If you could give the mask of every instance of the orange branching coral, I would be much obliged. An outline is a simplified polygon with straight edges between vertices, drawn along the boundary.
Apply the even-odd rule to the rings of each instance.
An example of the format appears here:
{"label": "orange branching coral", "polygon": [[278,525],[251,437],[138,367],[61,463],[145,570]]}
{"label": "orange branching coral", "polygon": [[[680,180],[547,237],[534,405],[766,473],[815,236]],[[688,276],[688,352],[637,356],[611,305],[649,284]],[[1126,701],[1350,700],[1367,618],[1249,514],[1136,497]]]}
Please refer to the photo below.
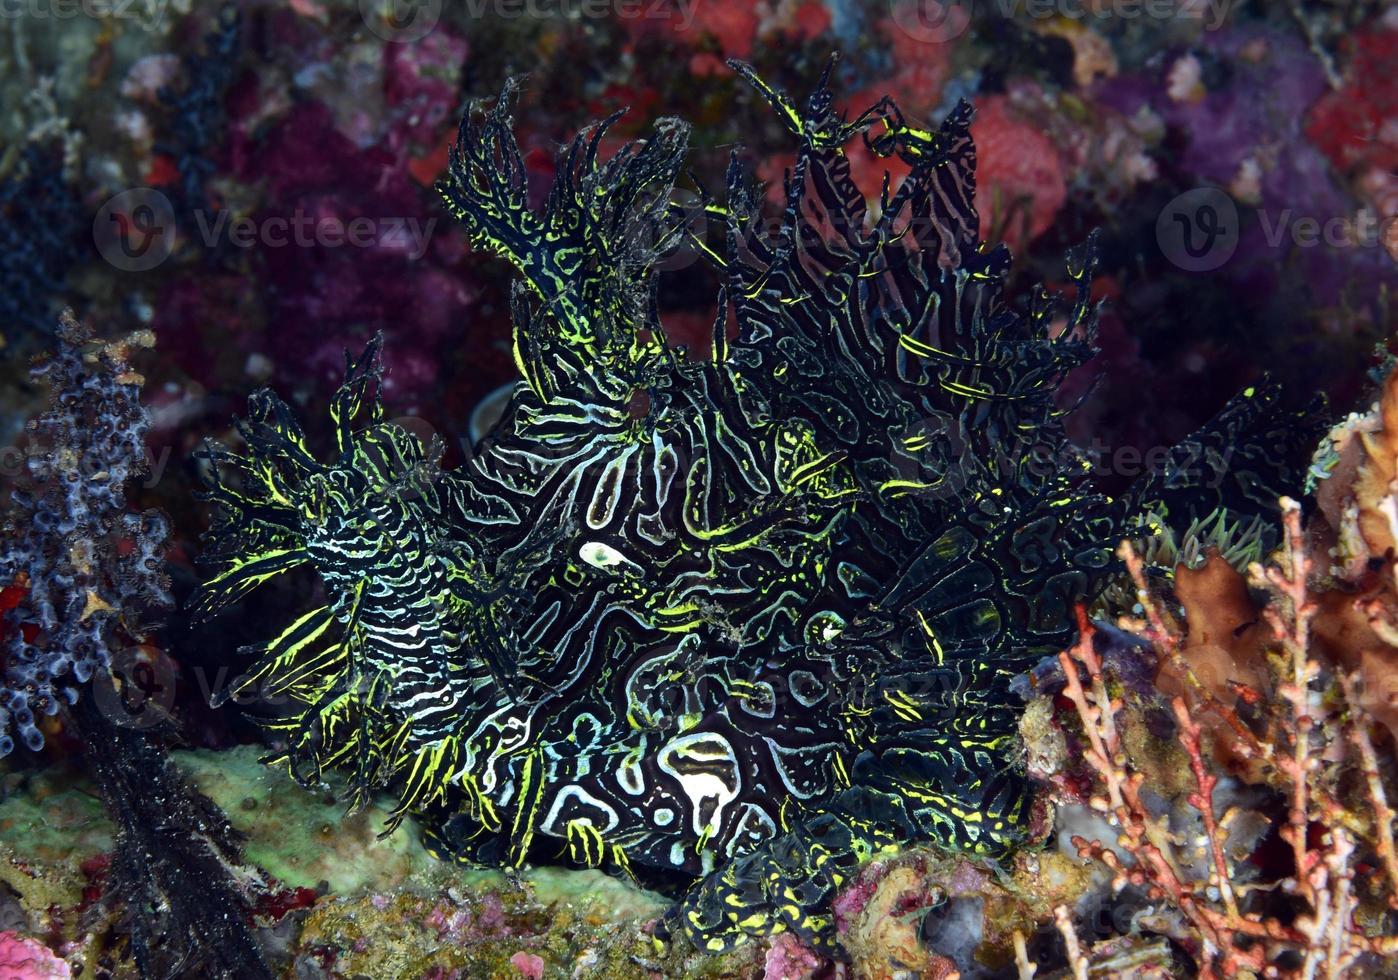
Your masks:
{"label": "orange branching coral", "polygon": [[[1394,814],[1371,719],[1357,695],[1357,676],[1314,655],[1312,630],[1323,605],[1312,596],[1310,580],[1315,564],[1302,529],[1299,506],[1285,500],[1285,544],[1272,564],[1251,568],[1250,582],[1270,600],[1262,610],[1267,653],[1252,668],[1270,671],[1262,682],[1276,695],[1256,701],[1245,724],[1233,710],[1235,688],[1201,682],[1185,668],[1185,683],[1170,703],[1177,739],[1188,761],[1190,787],[1184,800],[1201,830],[1195,835],[1181,834],[1171,817],[1148,799],[1146,768],[1121,736],[1124,700],[1094,644],[1094,628],[1083,619],[1079,643],[1059,656],[1066,679],[1065,694],[1082,729],[1083,758],[1094,780],[1089,804],[1121,831],[1113,846],[1075,835],[1077,851],[1110,869],[1115,890],[1134,885],[1172,924],[1172,936],[1192,956],[1200,976],[1340,977],[1398,954],[1398,939],[1386,925],[1391,909],[1398,909],[1398,866],[1393,837]],[[1229,835],[1240,809],[1224,800],[1225,773],[1214,760],[1222,756],[1250,760],[1249,774],[1261,774],[1261,790],[1277,801],[1286,856],[1269,867],[1253,853],[1239,854]],[[1191,643],[1153,601],[1132,551],[1123,548],[1145,617],[1136,627],[1164,661],[1182,661]],[[1216,570],[1184,586],[1186,594],[1215,575],[1232,594],[1212,615],[1242,601],[1233,584]],[[1198,719],[1208,714],[1228,721],[1207,730]],[[1206,618],[1190,627],[1206,633],[1221,621]],[[1190,835],[1202,842],[1202,859],[1191,851]],[[1211,742],[1229,742],[1222,754],[1212,750]],[[1091,961],[1091,950],[1083,950],[1077,959]]]}
{"label": "orange branching coral", "polygon": [[1369,714],[1394,733],[1398,733],[1398,564],[1394,561],[1398,548],[1398,373],[1390,372],[1370,413],[1352,415],[1333,428],[1321,450],[1326,477],[1318,481],[1315,494],[1319,519],[1313,522],[1313,549],[1328,548],[1331,587],[1315,597],[1318,608],[1313,627],[1315,647],[1358,677],[1354,695]]}
{"label": "orange branching coral", "polygon": [[1194,680],[1218,700],[1230,704],[1237,696],[1252,702],[1266,689],[1268,679],[1264,656],[1268,640],[1244,578],[1215,550],[1211,550],[1205,563],[1196,569],[1182,564],[1175,571],[1175,594],[1185,613],[1189,631],[1180,644],[1179,655],[1184,659],[1162,664],[1158,682],[1163,694],[1181,694],[1189,685],[1188,679],[1180,674],[1181,667],[1187,668]]}

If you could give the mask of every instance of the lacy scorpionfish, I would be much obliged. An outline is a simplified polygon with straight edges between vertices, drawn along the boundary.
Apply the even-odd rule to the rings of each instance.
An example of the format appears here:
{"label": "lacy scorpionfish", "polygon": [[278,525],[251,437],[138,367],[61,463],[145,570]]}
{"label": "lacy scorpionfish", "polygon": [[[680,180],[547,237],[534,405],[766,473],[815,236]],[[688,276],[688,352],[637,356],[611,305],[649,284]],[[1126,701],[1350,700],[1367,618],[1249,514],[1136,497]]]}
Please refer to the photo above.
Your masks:
{"label": "lacy scorpionfish", "polygon": [[[440,191],[475,243],[514,263],[514,355],[521,376],[504,416],[461,468],[443,471],[439,452],[382,417],[377,342],[355,360],[330,407],[339,446],[331,462],[318,461],[288,407],[269,391],[253,395],[241,452],[209,448],[209,496],[217,505],[200,611],[209,615],[292,567],[314,568],[326,598],[266,645],[241,688],[290,698],[298,710],[270,722],[292,775],[314,785],[328,766],[348,771],[357,800],[386,787],[420,823],[435,853],[499,866],[548,859],[692,881],[661,926],[719,950],[743,936],[791,929],[815,945],[833,942],[831,896],[865,859],[915,840],[995,857],[1022,839],[1032,797],[1017,760],[1014,676],[1074,639],[1075,609],[1112,574],[1120,538],[1265,515],[1292,479],[1285,463],[1313,428],[1283,414],[1271,387],[1246,390],[1129,494],[1114,501],[1090,489],[1090,464],[1067,442],[1059,382],[1093,354],[1092,241],[1069,255],[1070,296],[1038,291],[1022,313],[1004,298],[1009,252],[978,241],[970,106],[962,103],[936,131],[912,127],[887,99],[850,121],[836,114],[825,76],[804,108],[736,64],[800,141],[775,233],[760,215],[761,196],[733,155],[725,203],[703,199],[725,242],[674,219],[672,187],[686,154],[688,127],[672,119],[604,161],[597,150],[612,118],[583,132],[564,150],[545,206],[532,210],[511,117],[513,86],[491,108],[468,111]],[[721,276],[711,357],[692,357],[663,343],[656,302],[657,264],[686,235]],[[872,209],[852,180],[843,147],[856,138],[911,169]]]}

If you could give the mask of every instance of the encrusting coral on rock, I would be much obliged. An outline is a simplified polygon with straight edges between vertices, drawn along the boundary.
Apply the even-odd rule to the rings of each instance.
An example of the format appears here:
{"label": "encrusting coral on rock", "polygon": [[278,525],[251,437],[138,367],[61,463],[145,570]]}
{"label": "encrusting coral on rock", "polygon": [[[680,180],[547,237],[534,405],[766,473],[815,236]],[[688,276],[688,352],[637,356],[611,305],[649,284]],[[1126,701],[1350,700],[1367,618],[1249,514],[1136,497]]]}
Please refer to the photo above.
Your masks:
{"label": "encrusting coral on rock", "polygon": [[9,931],[0,932],[0,977],[4,980],[68,980],[73,976],[67,963],[42,944]]}

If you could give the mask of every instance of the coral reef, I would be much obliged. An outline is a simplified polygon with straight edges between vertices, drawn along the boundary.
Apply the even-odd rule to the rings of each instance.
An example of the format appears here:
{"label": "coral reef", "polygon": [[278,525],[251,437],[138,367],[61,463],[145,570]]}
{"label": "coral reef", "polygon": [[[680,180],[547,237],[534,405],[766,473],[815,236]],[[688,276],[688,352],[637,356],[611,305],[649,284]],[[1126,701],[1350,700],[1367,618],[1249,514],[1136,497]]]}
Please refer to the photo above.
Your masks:
{"label": "coral reef", "polygon": [[1320,518],[1313,526],[1320,566],[1330,574],[1332,587],[1317,597],[1320,608],[1311,627],[1316,647],[1334,663],[1359,675],[1355,694],[1365,712],[1398,736],[1398,684],[1392,680],[1398,660],[1398,633],[1392,626],[1398,619],[1398,581],[1395,577],[1395,516],[1398,512],[1398,378],[1391,372],[1383,383],[1378,400],[1367,413],[1355,413],[1337,424],[1317,452],[1315,497]]}
{"label": "coral reef", "polygon": [[154,151],[167,157],[173,170],[173,188],[181,205],[181,212],[189,221],[189,213],[206,205],[206,183],[217,168],[209,153],[222,140],[226,127],[225,92],[232,82],[238,65],[242,23],[237,6],[225,5],[220,8],[218,25],[205,37],[205,51],[185,56],[183,70],[184,85],[178,91],[167,85],[157,87],[156,94],[171,118],[167,139],[154,143]]}
{"label": "coral reef", "polygon": [[[350,820],[329,792],[289,792],[282,778],[259,763],[257,748],[248,746],[227,751],[171,752],[172,764],[223,811],[241,838],[253,901],[244,914],[276,972],[308,977],[420,977],[437,968],[445,976],[517,975],[510,961],[543,962],[549,975],[561,969],[582,977],[701,977],[751,974],[763,958],[760,948],[717,959],[658,953],[645,928],[665,906],[664,898],[600,873],[543,867],[510,872],[470,870],[433,859],[412,832],[378,840],[378,830],[393,810],[392,800],[377,798]],[[121,923],[121,907],[110,894],[114,826],[92,798],[90,785],[66,773],[33,775],[27,792],[11,792],[0,804],[0,887],[17,895],[30,916],[19,928],[58,950],[81,975],[126,975],[120,955],[128,928]]]}
{"label": "coral reef", "polygon": [[53,954],[48,948],[32,940],[9,931],[0,932],[0,979],[5,980],[69,980],[72,974],[66,962]]}
{"label": "coral reef", "polygon": [[66,312],[57,331],[58,351],[33,371],[50,389],[50,408],[30,423],[26,481],[15,493],[7,518],[0,574],[16,592],[5,614],[4,704],[0,708],[0,756],[14,751],[13,729],[31,753],[45,746],[39,723],[66,708],[63,719],[80,744],[82,755],[118,828],[111,863],[112,890],[125,910],[131,953],[144,975],[205,963],[221,975],[269,976],[257,949],[235,912],[245,903],[226,870],[238,861],[237,839],[218,810],[171,769],[163,748],[127,716],[155,707],[130,702],[139,694],[139,679],[116,662],[117,653],[145,638],[140,615],[171,603],[163,562],[167,521],[157,512],[132,513],[127,507],[128,483],[146,467],[147,412],[139,400],[143,379],[130,365],[130,354],[154,343],[148,331],[104,343]]}
{"label": "coral reef", "polygon": [[[1044,209],[1068,183],[1054,224],[1016,252],[1011,294],[1027,297],[1031,283],[1063,284],[1062,251],[1097,226],[1105,232],[1093,296],[1109,298],[1093,399],[1069,424],[1075,441],[1148,453],[1189,435],[1264,366],[1289,382],[1325,389],[1346,406],[1362,392],[1362,359],[1378,339],[1394,272],[1368,248],[1245,249],[1214,277],[1182,272],[1160,254],[1154,223],[1169,198],[1198,186],[1255,175],[1271,225],[1288,220],[1349,221],[1358,202],[1382,200],[1383,141],[1340,127],[1302,128],[1318,95],[1334,118],[1322,62],[1328,62],[1369,110],[1353,116],[1365,125],[1384,111],[1384,73],[1364,68],[1382,55],[1393,21],[1375,4],[1347,5],[1310,41],[1282,5],[1236,5],[1214,12],[1182,4],[1173,18],[1122,18],[1103,8],[1069,24],[979,4],[955,37],[919,30],[916,4],[776,3],[754,12],[669,4],[581,17],[521,16],[489,5],[478,18],[458,4],[442,4],[438,24],[410,44],[385,38],[384,7],[331,0],[303,7],[239,0],[241,45],[220,48],[222,5],[134,4],[131,19],[12,19],[16,42],[0,52],[0,85],[13,112],[0,119],[0,134],[14,149],[37,141],[57,153],[80,220],[63,299],[109,335],[145,323],[162,337],[149,369],[177,459],[205,435],[224,436],[237,393],[269,382],[294,405],[323,404],[338,383],[341,350],[385,333],[389,415],[419,415],[455,448],[475,404],[511,377],[508,275],[473,249],[432,193],[465,98],[527,72],[518,137],[536,204],[552,179],[552,149],[585,121],[630,105],[602,150],[638,134],[661,109],[695,121],[701,145],[691,160],[704,186],[723,186],[724,145],[741,141],[754,172],[770,181],[771,219],[780,217],[782,169],[793,160],[782,128],[721,60],[724,53],[747,51],[763,76],[803,86],[834,48],[848,54],[837,71],[852,109],[890,92],[911,119],[939,118],[965,96],[1011,123],[982,140],[984,230],[1019,236],[1027,193]],[[187,126],[158,92],[177,97],[201,87],[200,59],[224,51],[206,101],[222,103],[223,131],[201,122],[205,227],[180,225],[174,252],[155,271],[124,275],[83,244],[81,231],[104,202],[133,187],[160,190],[184,211],[177,162]],[[380,230],[416,222],[427,250],[416,259],[388,232],[364,248],[302,243],[229,245],[228,230],[298,219],[332,229],[363,218]],[[712,278],[692,263],[693,275],[664,280],[658,298],[666,334],[696,350],[706,347],[714,314]],[[189,501],[186,470],[170,466],[157,493],[183,546],[176,561],[193,556],[204,517]],[[858,188],[876,205],[884,168],[898,181],[907,168],[853,143],[846,150]],[[1179,104],[1168,93],[1173,65],[1193,56],[1203,99]],[[7,362],[17,387],[3,390],[16,420],[27,413],[21,355]],[[1340,145],[1373,150],[1360,166],[1337,171]],[[1312,290],[1299,267],[1327,266],[1325,289]],[[1252,202],[1238,197],[1241,218],[1255,240]],[[1257,265],[1289,267],[1278,281]],[[304,421],[313,436],[323,424],[314,413]]]}
{"label": "coral reef", "polygon": [[[38,3],[7,11],[0,45],[0,481],[11,527],[10,566],[69,576],[85,556],[55,537],[36,563],[30,509],[8,507],[16,482],[36,501],[61,483],[27,419],[53,414],[28,359],[52,341],[63,305],[100,335],[160,338],[140,353],[149,472],[122,487],[132,511],[161,510],[174,605],[153,618],[138,596],[107,610],[54,604],[56,637],[44,636],[23,574],[0,583],[0,711],[31,717],[44,745],[32,752],[14,718],[0,724],[0,965],[100,977],[1394,975],[1386,827],[1398,791],[1398,390],[1390,379],[1371,409],[1369,354],[1390,345],[1398,257],[1394,11],[1384,0],[1062,5],[843,0],[365,4],[362,0]],[[684,227],[658,261],[621,426],[667,445],[696,370],[650,366],[673,357],[755,380],[714,411],[713,437],[676,465],[718,459],[706,520],[729,524],[762,516],[738,512],[733,474],[749,458],[780,491],[782,450],[724,460],[753,430],[728,429],[784,358],[788,387],[806,384],[811,362],[840,366],[852,351],[756,343],[738,311],[767,301],[735,293],[732,272],[794,261],[738,292],[825,277],[819,155],[792,151],[797,115],[772,108],[728,56],[754,65],[757,76],[803,93],[834,49],[832,113],[844,126],[887,93],[902,110],[894,129],[952,116],[962,98],[975,104],[978,255],[1010,245],[1015,263],[996,270],[1005,308],[1031,323],[1042,281],[1057,307],[1048,334],[1101,349],[1049,391],[1089,475],[1066,452],[1071,490],[1114,496],[1087,599],[1090,649],[1065,601],[1058,639],[1016,657],[985,687],[996,714],[983,734],[1008,733],[990,756],[1021,789],[1040,782],[1009,857],[902,844],[856,863],[824,853],[833,833],[815,810],[859,802],[836,773],[805,807],[782,786],[758,807],[804,854],[782,854],[766,863],[796,904],[829,916],[817,936],[787,931],[702,957],[650,923],[701,879],[667,866],[663,837],[598,867],[591,834],[535,832],[520,869],[508,852],[514,802],[501,789],[523,771],[513,759],[486,796],[501,832],[458,839],[475,830],[454,790],[403,809],[413,769],[314,760],[319,728],[291,783],[254,759],[285,751],[304,706],[265,677],[212,708],[247,662],[234,652],[331,597],[306,565],[243,595],[231,613],[210,622],[189,619],[207,516],[186,459],[206,436],[248,453],[230,423],[249,388],[269,386],[299,415],[306,447],[326,447],[339,426],[320,409],[343,383],[342,352],[386,337],[374,389],[417,472],[392,492],[459,481],[502,431],[531,432],[551,448],[549,416],[497,420],[519,400],[509,265],[432,185],[445,177],[463,106],[519,75],[513,114],[520,196],[541,219],[569,160],[556,153],[588,119],[609,118],[596,137],[597,166],[672,138],[662,112],[694,122],[684,173],[640,188],[656,227],[631,224],[618,255],[627,263]],[[1142,500],[1150,472],[1171,483],[1169,451],[1264,371],[1295,392],[1325,391],[1344,413],[1316,456],[1303,504],[1308,722],[1294,696],[1295,650],[1268,617],[1293,625],[1294,548],[1270,555],[1280,535],[1266,483],[1248,500],[1238,480],[1195,513]],[[756,541],[703,543],[695,550],[780,611],[763,642],[728,593],[693,612],[700,649],[657,681],[708,711],[774,645],[822,658],[866,627],[821,553],[825,578],[792,586],[789,544],[840,503],[791,493],[788,511]],[[618,617],[651,615],[626,564],[599,569],[578,553],[600,540],[639,564],[664,548],[615,527],[576,526],[557,538],[557,582],[540,585],[542,552],[501,560],[494,533],[469,532],[434,520],[454,569],[463,539],[474,563],[465,607],[489,605],[508,622],[559,597],[560,618],[585,621],[588,598],[615,605],[600,622],[634,644],[653,634]],[[527,718],[530,749],[551,754],[540,807],[571,783],[606,789],[623,762],[596,751],[565,706],[585,688],[603,740],[627,736],[631,662],[600,679],[583,655],[576,687],[554,696],[562,664],[587,638],[560,643],[539,683],[506,628],[500,645],[461,643],[493,676],[520,672],[500,703],[538,705]],[[821,719],[815,733],[835,732],[829,756],[856,770],[858,748],[975,725],[980,677],[946,636],[969,636],[975,624],[932,624],[956,669],[974,676],[945,696],[952,672],[938,673],[928,695],[918,623],[903,680],[854,670],[827,705],[878,708],[852,725]],[[653,765],[677,704],[658,696],[639,715],[648,750],[641,753],[644,795],[665,791],[719,814],[717,832],[704,842],[690,830],[683,860],[730,868],[726,827],[748,800],[728,799],[724,761],[684,754],[684,783]],[[917,166],[878,120],[837,152],[849,166],[842,187],[871,217],[898,198]],[[989,452],[1016,406],[987,405],[971,417],[969,443],[937,414],[916,429],[951,459],[978,459],[994,483],[1014,484],[1012,452]],[[1159,222],[1205,189],[1238,247],[1197,272],[1171,250]],[[791,725],[807,711],[779,685],[771,719],[721,708],[810,760],[818,738]],[[1118,767],[1140,782],[1123,826],[1114,826],[1109,781],[1087,761],[1094,725]],[[103,538],[100,603],[120,603],[110,572],[138,559],[120,513]],[[729,259],[732,196],[722,201],[736,145],[737,168],[760,180]],[[60,643],[102,620],[108,642],[83,683]],[[536,294],[532,334],[556,346],[521,350],[545,376],[576,339],[555,337]],[[944,506],[982,533],[983,506],[956,480],[903,496],[946,494]],[[804,330],[826,290],[809,289],[756,327]],[[1015,540],[1046,578],[1066,560],[1055,533]],[[890,478],[931,482],[945,461],[889,450]],[[139,273],[110,248],[159,239],[163,261]],[[1118,574],[1116,533],[1128,533],[1143,566],[1145,601],[1130,575]],[[1296,736],[1304,731],[1305,854],[1298,857]],[[496,469],[527,522],[546,504],[512,496],[534,478]],[[1260,465],[1223,436],[1207,466],[1231,459],[1245,475]],[[1205,810],[1212,809],[1237,918],[1218,877]],[[851,497],[855,526],[875,526],[893,509]],[[920,287],[877,274],[860,284],[916,301]],[[802,156],[806,190],[793,239],[786,211]],[[1083,718],[1068,693],[1064,646],[1094,718]],[[867,446],[817,475],[869,472]],[[816,452],[845,452],[818,407]],[[862,405],[883,389],[860,378],[836,400]],[[893,762],[879,752],[851,781],[865,788]],[[1063,254],[1097,228],[1096,262]],[[926,355],[893,348],[895,370],[915,373]],[[744,788],[782,781],[777,767],[744,772]],[[422,841],[502,870],[434,859]],[[1157,858],[1121,847],[1143,824]],[[1011,625],[1027,608],[1047,608],[995,595]],[[875,542],[895,564],[907,529]],[[794,871],[805,860],[836,869],[814,882]],[[930,381],[964,380],[958,368],[929,370]],[[672,649],[686,634],[661,636],[647,651]],[[1314,944],[1328,908],[1331,948]]]}
{"label": "coral reef", "polygon": [[[669,198],[689,133],[677,120],[601,159],[607,122],[583,133],[565,149],[543,208],[532,208],[524,161],[511,129],[512,86],[491,110],[466,114],[441,192],[474,239],[516,266],[514,357],[522,377],[503,416],[464,468],[441,470],[442,448],[382,419],[376,343],[355,360],[331,406],[338,457],[317,461],[288,405],[264,390],[238,428],[245,452],[209,447],[208,495],[218,508],[206,557],[214,569],[196,608],[214,614],[273,577],[305,566],[318,574],[327,601],[293,621],[233,689],[294,706],[267,726],[288,748],[277,757],[307,787],[332,765],[352,772],[355,801],[387,786],[401,799],[394,818],[418,813],[443,856],[506,866],[565,852],[570,862],[644,876],[700,879],[663,924],[719,951],[743,936],[788,930],[823,949],[835,941],[832,896],[871,855],[922,838],[981,854],[999,854],[1022,839],[1032,819],[1028,784],[1010,766],[1016,720],[1008,680],[1073,637],[1072,602],[1091,597],[1106,579],[1117,538],[1265,514],[1315,440],[1314,420],[1285,413],[1273,388],[1250,388],[1119,502],[1092,493],[1086,463],[1065,440],[1057,384],[1092,353],[1091,243],[1069,257],[1076,295],[1062,303],[1041,290],[1024,318],[1003,297],[1008,249],[979,247],[969,106],[962,104],[935,133],[912,128],[886,99],[847,124],[834,114],[827,72],[804,109],[734,62],[801,141],[780,230],[767,236],[740,166],[730,167],[727,205],[705,205],[724,219],[726,254],[707,248],[723,280],[710,359],[691,359],[661,343],[654,303],[658,265],[686,229],[670,224]],[[869,150],[907,165],[909,175],[870,218],[839,149],[860,137]]]}
{"label": "coral reef", "polygon": [[141,976],[192,974],[270,980],[271,975],[247,921],[253,898],[252,883],[234,873],[242,864],[239,838],[222,812],[206,796],[191,789],[186,779],[171,763],[162,745],[144,732],[117,724],[89,698],[72,708],[76,728],[84,744],[84,758],[106,806],[118,826],[109,865],[109,900],[116,904],[131,956]]}
{"label": "coral reef", "polygon": [[5,653],[0,704],[0,757],[14,750],[13,732],[30,751],[38,751],[44,743],[39,720],[76,701],[78,689],[111,666],[113,652],[142,639],[136,616],[142,608],[170,604],[161,556],[168,532],[164,516],[154,511],[132,514],[126,507],[127,483],[145,469],[147,417],[139,399],[142,379],[128,363],[131,352],[154,343],[150,333],[137,333],[117,342],[99,342],[68,313],[58,326],[58,352],[32,372],[50,391],[50,408],[29,424],[25,482],[15,493],[5,526],[6,551],[0,558],[0,580],[23,589],[22,597],[5,612]]}
{"label": "coral reef", "polygon": [[[1336,976],[1372,972],[1398,952],[1392,916],[1398,905],[1398,862],[1395,858],[1391,773],[1375,749],[1376,724],[1356,696],[1359,678],[1315,649],[1313,628],[1326,609],[1324,590],[1312,591],[1316,565],[1301,524],[1299,505],[1286,501],[1286,541],[1272,562],[1252,565],[1253,584],[1267,597],[1257,616],[1266,635],[1234,649],[1237,670],[1256,672],[1252,685],[1233,680],[1223,686],[1194,660],[1179,668],[1191,683],[1168,703],[1174,746],[1161,745],[1184,763],[1176,785],[1147,747],[1162,740],[1142,731],[1146,716],[1165,707],[1159,692],[1132,683],[1110,664],[1111,640],[1086,623],[1075,646],[1060,655],[1064,694],[1077,721],[1068,731],[1080,744],[1087,782],[1069,783],[1070,766],[1053,775],[1062,799],[1085,798],[1092,809],[1105,815],[1120,836],[1108,841],[1073,835],[1076,851],[1110,869],[1113,891],[1135,890],[1142,904],[1132,916],[1133,930],[1166,936],[1186,952],[1196,976]],[[1163,668],[1187,655],[1185,634],[1153,596],[1138,559],[1123,545],[1145,618],[1133,624]],[[1080,976],[1099,954],[1097,945],[1069,943],[1069,959]],[[1071,918],[1065,906],[1059,923],[1071,930]],[[1192,639],[1197,625],[1191,615],[1187,631]]]}

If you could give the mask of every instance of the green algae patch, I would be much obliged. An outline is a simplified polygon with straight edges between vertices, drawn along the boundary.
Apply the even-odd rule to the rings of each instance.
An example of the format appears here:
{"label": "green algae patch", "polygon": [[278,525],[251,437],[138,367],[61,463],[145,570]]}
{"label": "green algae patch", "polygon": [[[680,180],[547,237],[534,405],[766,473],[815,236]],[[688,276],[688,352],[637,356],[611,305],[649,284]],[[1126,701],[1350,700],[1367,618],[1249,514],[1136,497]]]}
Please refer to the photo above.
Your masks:
{"label": "green algae patch", "polygon": [[[575,870],[552,867],[528,867],[515,877],[530,888],[538,901],[545,904],[560,903],[575,906],[593,913],[600,913],[610,920],[634,918],[652,918],[659,915],[669,903],[663,896],[640,888],[596,869]],[[474,888],[497,887],[509,880],[504,873],[483,869],[462,871],[456,876],[463,885]]]}
{"label": "green algae patch", "polygon": [[[172,753],[173,762],[224,811],[244,839],[244,859],[289,888],[313,888],[323,893],[306,916],[292,955],[334,964],[345,976],[417,977],[434,967],[465,970],[471,976],[521,977],[541,968],[548,977],[562,970],[582,976],[651,976],[658,967],[665,976],[723,975],[687,968],[642,931],[667,906],[666,898],[599,871],[541,867],[512,874],[492,869],[473,869],[436,860],[424,849],[412,820],[384,840],[377,839],[390,813],[385,800],[374,801],[360,813],[346,818],[345,805],[331,791],[309,792],[287,782],[284,775],[259,763],[260,747],[244,746],[225,751],[192,750]],[[0,884],[13,891],[34,925],[88,945],[95,956],[103,944],[94,932],[77,929],[88,898],[102,882],[115,830],[86,780],[70,773],[27,776],[0,804]]]}
{"label": "green algae patch", "polygon": [[224,752],[172,752],[172,760],[226,813],[234,827],[245,836],[244,857],[289,887],[324,887],[333,894],[356,894],[367,889],[390,890],[416,875],[431,872],[438,863],[426,851],[410,827],[379,841],[378,836],[389,818],[389,810],[377,800],[356,814],[346,815],[346,804],[330,792],[308,792],[286,779],[285,774],[258,762],[264,750],[256,746],[241,746]]}
{"label": "green algae patch", "polygon": [[34,777],[25,787],[0,803],[0,881],[15,891],[27,911],[78,905],[89,879],[83,865],[111,850],[114,830],[98,799],[76,782],[59,777]]}
{"label": "green algae patch", "polygon": [[385,893],[404,887],[420,892],[449,887],[475,892],[522,886],[529,889],[537,902],[598,912],[610,919],[655,917],[667,905],[664,898],[596,870],[573,870],[550,867],[527,868],[513,876],[500,870],[467,868],[438,861],[423,848],[416,826],[410,819],[386,839],[377,838],[391,817],[387,798],[375,800],[358,813],[346,816],[346,805],[332,791],[310,792],[288,782],[282,772],[259,763],[262,750],[255,746],[242,746],[224,752],[190,751],[172,753],[172,759],[228,816],[234,827],[245,836],[244,857],[289,887],[320,888],[335,896],[352,897],[368,892]]}

